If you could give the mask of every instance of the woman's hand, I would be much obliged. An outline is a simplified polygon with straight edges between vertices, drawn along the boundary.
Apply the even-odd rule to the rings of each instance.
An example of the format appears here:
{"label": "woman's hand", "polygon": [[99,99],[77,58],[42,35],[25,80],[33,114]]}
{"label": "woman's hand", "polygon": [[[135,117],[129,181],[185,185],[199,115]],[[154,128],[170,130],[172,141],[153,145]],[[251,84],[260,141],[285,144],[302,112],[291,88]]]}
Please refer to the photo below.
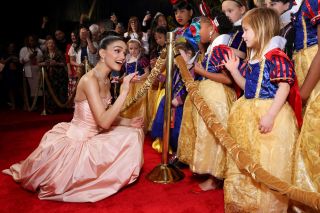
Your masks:
{"label": "woman's hand", "polygon": [[132,80],[137,74],[136,72],[134,73],[132,73],[124,77],[123,80],[121,92],[125,92],[127,95],[130,89],[130,83]]}
{"label": "woman's hand", "polygon": [[271,132],[274,124],[274,118],[268,114],[267,114],[263,116],[262,116],[260,120],[259,129],[260,133],[265,134]]}
{"label": "woman's hand", "polygon": [[138,82],[142,81],[141,80],[141,76],[137,75],[132,79],[132,81],[133,83]]}
{"label": "woman's hand", "polygon": [[142,116],[140,117],[136,117],[131,119],[130,122],[129,126],[136,128],[143,128],[144,126],[144,120]]}

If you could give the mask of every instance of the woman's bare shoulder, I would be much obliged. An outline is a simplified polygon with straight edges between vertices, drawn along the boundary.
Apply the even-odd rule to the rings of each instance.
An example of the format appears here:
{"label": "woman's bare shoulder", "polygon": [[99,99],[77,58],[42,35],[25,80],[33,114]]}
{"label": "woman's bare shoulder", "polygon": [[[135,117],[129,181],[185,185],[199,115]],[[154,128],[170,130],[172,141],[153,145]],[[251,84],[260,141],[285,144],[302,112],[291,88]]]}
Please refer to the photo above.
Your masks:
{"label": "woman's bare shoulder", "polygon": [[83,75],[79,81],[77,88],[75,99],[75,101],[81,101],[88,98],[86,96],[91,94],[91,93],[99,88],[98,84],[95,78],[88,73],[84,75]]}

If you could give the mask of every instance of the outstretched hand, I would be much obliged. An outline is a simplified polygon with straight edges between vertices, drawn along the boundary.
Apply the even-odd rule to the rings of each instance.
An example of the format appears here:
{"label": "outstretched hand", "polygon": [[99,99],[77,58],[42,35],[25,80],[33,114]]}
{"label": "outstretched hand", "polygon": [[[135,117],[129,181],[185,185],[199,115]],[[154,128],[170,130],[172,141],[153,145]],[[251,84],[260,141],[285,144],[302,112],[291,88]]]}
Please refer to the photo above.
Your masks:
{"label": "outstretched hand", "polygon": [[130,120],[130,126],[132,127],[139,128],[143,128],[144,126],[144,120],[142,116],[140,117],[135,117]]}
{"label": "outstretched hand", "polygon": [[228,52],[227,56],[225,56],[225,61],[224,59],[225,63],[224,62],[225,67],[230,71],[230,73],[236,72],[234,71],[238,70],[239,65],[240,61],[239,57],[235,55],[236,54],[232,51],[233,52]]}
{"label": "outstretched hand", "polygon": [[130,83],[132,80],[137,74],[137,72],[133,73],[132,73],[128,75],[123,78],[122,88],[121,91],[124,92],[128,93],[130,88]]}

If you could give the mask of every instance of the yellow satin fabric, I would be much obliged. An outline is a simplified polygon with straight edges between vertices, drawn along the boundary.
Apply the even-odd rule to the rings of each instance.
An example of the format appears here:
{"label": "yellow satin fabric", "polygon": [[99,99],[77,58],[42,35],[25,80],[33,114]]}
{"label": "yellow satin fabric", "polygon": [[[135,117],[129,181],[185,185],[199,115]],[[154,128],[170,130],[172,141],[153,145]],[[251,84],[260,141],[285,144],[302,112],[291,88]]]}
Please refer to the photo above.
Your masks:
{"label": "yellow satin fabric", "polygon": [[295,72],[297,76],[299,87],[301,87],[304,81],[309,69],[311,63],[316,54],[318,49],[318,45],[315,45],[299,51],[300,52],[295,52],[293,56],[293,58],[295,66]]}
{"label": "yellow satin fabric", "polygon": [[304,121],[298,141],[297,146],[296,156],[295,175],[295,185],[301,188],[305,189],[309,191],[320,192],[320,83],[318,83],[316,87],[313,91],[308,101],[305,112],[304,117]]}
{"label": "yellow satin fabric", "polygon": [[[149,122],[148,119],[147,110],[148,96],[146,95],[142,97],[139,100],[126,110],[121,113],[120,115],[125,118],[131,118],[129,119],[139,116],[143,116],[144,120],[144,133],[145,131],[146,133]],[[127,102],[129,102],[131,98],[135,96],[135,95],[138,91],[143,85],[143,82],[136,82],[130,85],[130,90],[126,98],[124,105],[125,106]]]}
{"label": "yellow satin fabric", "polygon": [[[224,178],[224,175],[226,167],[226,155],[225,150],[209,130],[195,107],[188,98],[185,103],[183,116],[178,145],[178,159],[188,164],[193,172],[201,174],[210,174],[220,179]],[[236,95],[232,88],[219,83],[209,80],[199,82],[199,94],[203,97],[209,108],[214,111],[222,125],[226,128],[229,113],[231,106],[236,99]]]}
{"label": "yellow satin fabric", "polygon": [[[320,146],[320,84],[319,82],[313,90],[306,105],[305,110],[303,124],[298,140],[296,148],[296,156],[294,172],[294,184],[300,188],[310,191],[316,192],[320,192],[320,152],[319,154]],[[304,79],[309,69],[311,63],[318,49],[318,45],[314,45],[295,54],[295,67],[298,77],[301,69],[304,74]],[[295,211],[300,212],[309,212],[313,211],[305,207],[298,206],[300,209]],[[298,81],[300,86],[301,86],[303,82]]]}
{"label": "yellow satin fabric", "polygon": [[[277,115],[272,131],[267,134],[261,134],[258,128],[261,117],[266,114],[272,104],[273,99],[264,100],[258,99],[246,99],[243,97],[235,102],[231,110],[228,122],[228,129],[230,134],[252,157],[254,161],[260,163],[262,167],[273,175],[289,183],[292,183],[292,174],[294,155],[294,149],[298,134],[295,115],[288,103],[285,104]],[[225,212],[269,212],[287,212],[288,204],[288,198],[273,191],[269,190],[266,186],[256,182],[244,171],[240,171],[229,154],[227,157],[227,171],[224,186]]]}

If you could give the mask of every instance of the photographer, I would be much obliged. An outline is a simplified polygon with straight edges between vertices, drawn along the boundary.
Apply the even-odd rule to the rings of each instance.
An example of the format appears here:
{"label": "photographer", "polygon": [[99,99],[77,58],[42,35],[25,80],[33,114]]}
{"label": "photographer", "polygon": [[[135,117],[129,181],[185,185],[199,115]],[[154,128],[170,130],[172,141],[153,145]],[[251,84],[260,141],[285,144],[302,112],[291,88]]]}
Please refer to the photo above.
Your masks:
{"label": "photographer", "polygon": [[[26,37],[25,41],[25,45],[20,51],[19,55],[20,63],[23,64],[24,74],[28,81],[28,82],[30,89],[30,96],[33,97],[37,95],[38,88],[39,84],[40,72],[39,62],[41,62],[43,56],[42,52],[38,46],[37,41],[38,41],[35,35],[30,35]],[[42,95],[39,91],[38,95]]]}

